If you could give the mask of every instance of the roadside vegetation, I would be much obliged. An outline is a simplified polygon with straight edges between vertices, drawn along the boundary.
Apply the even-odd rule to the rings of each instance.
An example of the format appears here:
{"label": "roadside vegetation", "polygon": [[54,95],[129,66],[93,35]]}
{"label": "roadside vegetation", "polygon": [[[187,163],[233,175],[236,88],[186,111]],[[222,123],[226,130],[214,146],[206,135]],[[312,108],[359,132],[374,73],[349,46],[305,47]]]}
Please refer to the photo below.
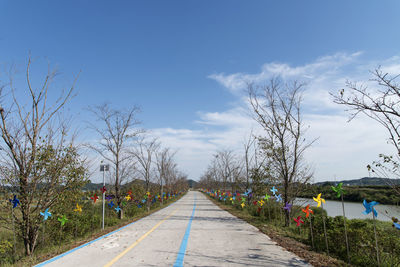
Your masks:
{"label": "roadside vegetation", "polygon": [[[290,226],[285,226],[285,221],[283,215],[283,208],[281,204],[273,199],[266,200],[262,197],[253,195],[250,205],[243,205],[240,196],[236,196],[234,201],[232,192],[202,190],[215,203],[225,210],[255,226],[268,235],[280,245],[316,266],[346,266],[348,261],[347,256],[343,220],[343,216],[328,217],[322,208],[312,207],[313,214],[306,218],[302,210],[306,207],[293,206],[290,213],[291,221]],[[377,266],[373,221],[361,219],[346,219],[346,223],[350,250],[350,265],[357,266]],[[380,266],[400,266],[400,231],[394,228],[390,222],[376,221],[380,260]],[[325,219],[327,237],[330,256],[339,260],[328,257],[325,243],[323,219]],[[293,219],[301,215],[303,223],[298,224]],[[265,204],[260,205],[262,199]],[[311,219],[312,233],[310,226]]]}

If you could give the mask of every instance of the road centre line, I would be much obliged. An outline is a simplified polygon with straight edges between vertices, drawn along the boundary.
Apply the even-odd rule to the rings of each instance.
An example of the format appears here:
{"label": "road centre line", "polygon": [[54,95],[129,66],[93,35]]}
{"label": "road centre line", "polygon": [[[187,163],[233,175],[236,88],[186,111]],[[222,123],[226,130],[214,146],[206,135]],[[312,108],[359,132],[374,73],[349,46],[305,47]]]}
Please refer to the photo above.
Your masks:
{"label": "road centre line", "polygon": [[109,267],[113,265],[115,263],[122,257],[137,245],[145,238],[156,229],[165,221],[173,215],[178,209],[178,208],[173,211],[161,221],[154,226],[153,228],[143,235],[132,244],[132,245],[127,248],[117,256],[104,266],[105,267]]}

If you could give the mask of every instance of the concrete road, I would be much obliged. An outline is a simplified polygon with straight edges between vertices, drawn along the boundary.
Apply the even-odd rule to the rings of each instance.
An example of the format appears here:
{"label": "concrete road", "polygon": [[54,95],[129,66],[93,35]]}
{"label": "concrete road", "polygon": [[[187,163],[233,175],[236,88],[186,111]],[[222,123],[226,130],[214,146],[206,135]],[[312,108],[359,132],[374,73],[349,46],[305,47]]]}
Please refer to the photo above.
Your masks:
{"label": "concrete road", "polygon": [[102,238],[56,257],[37,266],[127,266],[311,266],[299,259],[293,254],[276,245],[270,238],[258,231],[258,229],[222,210],[211,202],[201,193],[192,191],[177,202],[155,213]]}

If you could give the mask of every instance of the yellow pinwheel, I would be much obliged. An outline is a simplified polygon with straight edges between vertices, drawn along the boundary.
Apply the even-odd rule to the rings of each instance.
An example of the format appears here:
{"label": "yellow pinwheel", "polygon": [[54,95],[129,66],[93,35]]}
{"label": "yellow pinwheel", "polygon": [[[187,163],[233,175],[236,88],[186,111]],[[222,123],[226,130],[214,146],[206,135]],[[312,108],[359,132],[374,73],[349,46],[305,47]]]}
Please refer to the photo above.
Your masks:
{"label": "yellow pinwheel", "polygon": [[318,198],[313,197],[313,200],[318,203],[317,207],[320,207],[321,203],[321,200],[324,204],[325,203],[325,199],[321,198],[322,193],[319,193],[317,197]]}
{"label": "yellow pinwheel", "polygon": [[245,204],[243,201],[241,205],[242,207],[243,209],[245,205]]}
{"label": "yellow pinwheel", "polygon": [[131,196],[130,195],[126,195],[128,196],[125,196],[125,198],[127,201],[131,200]]}
{"label": "yellow pinwheel", "polygon": [[76,205],[76,209],[73,210],[80,213],[82,212],[82,206],[79,206],[78,202]]}
{"label": "yellow pinwheel", "polygon": [[262,208],[263,204],[264,206],[264,201],[263,200],[259,200],[258,202]]}
{"label": "yellow pinwheel", "polygon": [[146,196],[150,196],[150,192],[145,193],[148,195]]}

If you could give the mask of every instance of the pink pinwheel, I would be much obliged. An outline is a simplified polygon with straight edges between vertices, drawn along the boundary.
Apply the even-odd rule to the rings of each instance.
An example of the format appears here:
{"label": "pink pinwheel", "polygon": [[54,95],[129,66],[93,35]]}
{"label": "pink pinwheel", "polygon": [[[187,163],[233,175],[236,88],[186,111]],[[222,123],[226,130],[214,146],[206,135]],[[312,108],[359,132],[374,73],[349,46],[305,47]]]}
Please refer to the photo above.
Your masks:
{"label": "pink pinwheel", "polygon": [[304,222],[305,221],[301,220],[301,216],[298,216],[297,219],[295,218],[292,219],[297,223],[296,226],[298,227],[302,224],[304,224]]}

